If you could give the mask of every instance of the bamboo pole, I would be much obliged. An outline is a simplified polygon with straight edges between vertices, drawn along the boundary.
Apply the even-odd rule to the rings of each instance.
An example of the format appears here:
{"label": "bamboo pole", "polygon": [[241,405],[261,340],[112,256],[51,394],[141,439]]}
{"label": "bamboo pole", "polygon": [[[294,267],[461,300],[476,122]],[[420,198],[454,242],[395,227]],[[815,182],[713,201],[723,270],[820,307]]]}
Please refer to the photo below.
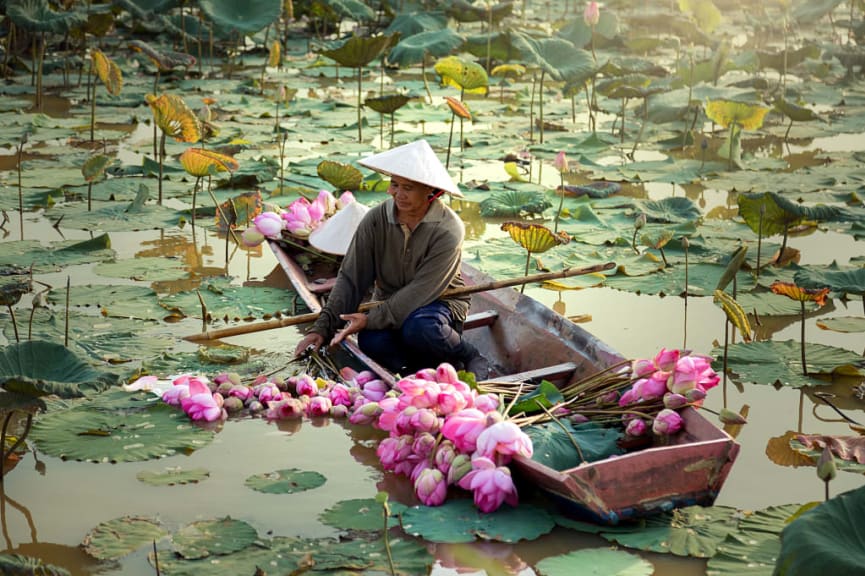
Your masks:
{"label": "bamboo pole", "polygon": [[[541,273],[510,279],[493,281],[446,290],[441,297],[453,297],[526,284],[602,272],[613,268],[617,265],[613,262],[579,268],[569,268],[556,272]],[[239,335],[313,322],[319,317],[320,312],[310,312],[310,313],[282,318],[278,318],[251,324],[233,326],[220,329],[209,330],[196,334],[189,335],[184,339],[194,342],[213,340]],[[357,310],[361,312],[371,309],[379,305],[382,301],[370,301],[361,305]]]}

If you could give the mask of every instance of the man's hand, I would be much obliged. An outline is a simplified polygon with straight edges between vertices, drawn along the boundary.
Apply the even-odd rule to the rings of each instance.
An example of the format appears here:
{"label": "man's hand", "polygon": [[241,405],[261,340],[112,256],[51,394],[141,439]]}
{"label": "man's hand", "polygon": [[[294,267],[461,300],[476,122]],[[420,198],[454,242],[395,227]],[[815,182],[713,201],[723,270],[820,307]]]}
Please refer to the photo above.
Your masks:
{"label": "man's hand", "polygon": [[324,337],[320,334],[312,332],[305,336],[297,345],[294,352],[294,357],[296,358],[300,357],[306,353],[309,348],[314,351],[319,349],[324,342]]}
{"label": "man's hand", "polygon": [[336,345],[350,335],[359,332],[364,329],[367,323],[367,315],[364,313],[357,313],[345,314],[340,315],[341,319],[347,322],[346,326],[336,333],[330,343],[330,345]]}

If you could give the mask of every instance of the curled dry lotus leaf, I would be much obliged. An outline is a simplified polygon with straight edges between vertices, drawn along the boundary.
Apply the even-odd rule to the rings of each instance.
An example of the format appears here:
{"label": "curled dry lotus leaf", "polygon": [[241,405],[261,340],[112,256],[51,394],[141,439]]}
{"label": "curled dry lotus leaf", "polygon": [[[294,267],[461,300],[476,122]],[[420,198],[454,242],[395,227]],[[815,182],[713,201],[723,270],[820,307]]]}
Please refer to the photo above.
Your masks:
{"label": "curled dry lotus leaf", "polygon": [[570,242],[570,237],[564,232],[554,233],[543,225],[532,223],[510,221],[502,224],[501,229],[509,233],[512,239],[531,253],[541,253],[546,251],[555,246],[566,244]]}
{"label": "curled dry lotus leaf", "polygon": [[790,282],[776,281],[770,285],[771,291],[776,294],[783,295],[800,302],[812,301],[821,306],[825,305],[826,301],[826,297],[831,290],[828,288],[804,288]]}
{"label": "curled dry lotus leaf", "polygon": [[123,84],[123,78],[121,69],[114,61],[109,58],[100,50],[94,49],[92,52],[92,58],[96,72],[110,94],[115,96],[120,94]]}
{"label": "curled dry lotus leaf", "polygon": [[172,137],[181,142],[194,143],[202,138],[201,124],[194,112],[190,109],[181,97],[173,94],[162,94],[158,96],[147,94],[145,98],[152,110],[156,124],[165,134]]}
{"label": "curled dry lotus leaf", "polygon": [[82,174],[84,177],[86,182],[93,182],[102,176],[111,162],[111,157],[101,154],[97,154],[88,158],[82,167]]}
{"label": "curled dry lotus leaf", "polygon": [[200,148],[188,148],[180,155],[180,161],[185,170],[190,174],[197,177],[202,177],[220,172],[235,172],[239,167],[239,162],[232,157],[212,150]]}
{"label": "curled dry lotus leaf", "polygon": [[441,76],[443,84],[453,86],[466,92],[485,94],[488,88],[489,80],[485,69],[478,63],[464,60],[455,56],[447,56],[437,61],[434,66],[435,72]]}
{"label": "curled dry lotus leaf", "polygon": [[451,111],[457,116],[464,119],[471,120],[472,117],[467,105],[458,99],[451,96],[445,96],[446,101]]}
{"label": "curled dry lotus leaf", "polygon": [[385,95],[367,98],[364,101],[364,105],[376,112],[383,114],[391,114],[402,107],[412,99],[410,97],[402,94],[385,94]]}
{"label": "curled dry lotus leaf", "polygon": [[359,190],[363,179],[363,174],[356,168],[350,165],[330,160],[324,160],[317,165],[317,172],[320,178],[332,185],[335,189],[353,191]]}

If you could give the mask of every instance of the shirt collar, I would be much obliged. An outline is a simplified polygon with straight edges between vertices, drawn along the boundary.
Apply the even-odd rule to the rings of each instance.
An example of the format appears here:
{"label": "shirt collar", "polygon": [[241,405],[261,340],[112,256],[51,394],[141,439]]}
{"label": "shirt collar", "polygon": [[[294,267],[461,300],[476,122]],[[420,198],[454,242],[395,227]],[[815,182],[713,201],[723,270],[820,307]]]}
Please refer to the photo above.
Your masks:
{"label": "shirt collar", "polygon": [[[446,212],[446,208],[442,201],[438,198],[432,201],[428,210],[421,222],[440,222],[444,219]],[[393,198],[389,198],[385,201],[388,203],[386,212],[388,223],[398,225],[399,223],[396,218],[395,212],[396,208]]]}

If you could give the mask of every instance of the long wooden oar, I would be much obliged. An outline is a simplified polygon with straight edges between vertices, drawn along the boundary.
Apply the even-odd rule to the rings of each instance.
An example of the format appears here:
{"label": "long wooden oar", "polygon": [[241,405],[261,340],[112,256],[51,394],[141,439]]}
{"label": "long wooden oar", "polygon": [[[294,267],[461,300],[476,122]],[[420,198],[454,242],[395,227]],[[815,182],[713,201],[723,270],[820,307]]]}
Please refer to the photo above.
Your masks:
{"label": "long wooden oar", "polygon": [[[470,294],[531,283],[596,273],[611,269],[617,265],[613,262],[578,268],[569,268],[558,272],[540,273],[511,279],[501,280],[449,289],[443,293],[441,297],[450,297]],[[210,330],[185,337],[185,339],[194,342],[199,341],[214,340],[222,338],[312,322],[320,316],[320,311],[282,318],[276,318],[261,322],[218,329]],[[357,310],[362,312],[377,306],[383,301],[371,301],[362,304]]]}

